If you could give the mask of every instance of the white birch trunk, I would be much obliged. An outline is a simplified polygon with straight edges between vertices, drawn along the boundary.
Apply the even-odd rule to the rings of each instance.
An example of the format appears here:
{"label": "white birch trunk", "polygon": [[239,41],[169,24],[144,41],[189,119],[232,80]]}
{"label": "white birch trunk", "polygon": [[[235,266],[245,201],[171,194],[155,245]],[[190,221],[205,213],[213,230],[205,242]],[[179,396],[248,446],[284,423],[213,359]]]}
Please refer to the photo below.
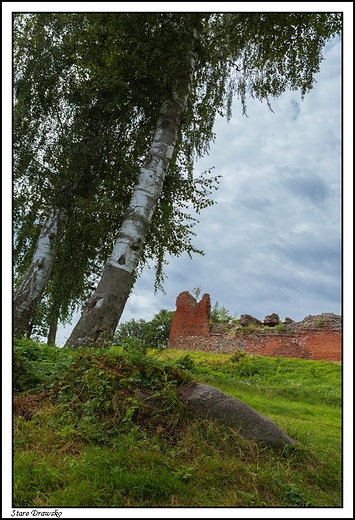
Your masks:
{"label": "white birch trunk", "polygon": [[32,258],[31,263],[19,287],[14,295],[13,317],[14,335],[18,336],[22,336],[29,331],[30,323],[34,316],[36,311],[36,307],[45,289],[52,271],[55,259],[55,243],[60,227],[67,219],[67,213],[62,209],[52,209],[44,224],[37,243],[36,249]]}
{"label": "white birch trunk", "polygon": [[156,126],[155,132],[149,153],[141,169],[139,179],[133,193],[123,222],[120,229],[111,255],[105,267],[103,275],[95,292],[88,302],[79,321],[68,340],[66,345],[74,348],[86,345],[92,345],[99,346],[112,339],[134,282],[135,274],[144,245],[154,211],[162,190],[164,179],[173,154],[181,123],[181,117],[185,109],[195,63],[195,55],[191,52],[188,58],[188,68],[181,73],[179,91],[173,93],[162,105]]}

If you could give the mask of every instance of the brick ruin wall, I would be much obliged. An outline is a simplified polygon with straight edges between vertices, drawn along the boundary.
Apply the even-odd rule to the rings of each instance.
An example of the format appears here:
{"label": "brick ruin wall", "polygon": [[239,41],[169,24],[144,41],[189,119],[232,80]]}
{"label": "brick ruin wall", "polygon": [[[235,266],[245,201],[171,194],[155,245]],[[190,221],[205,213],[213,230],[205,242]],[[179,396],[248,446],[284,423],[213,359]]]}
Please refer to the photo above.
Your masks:
{"label": "brick ruin wall", "polygon": [[221,353],[232,353],[237,350],[245,351],[250,354],[255,354],[276,357],[276,356],[340,362],[342,350],[342,332],[341,317],[332,313],[326,313],[315,316],[309,316],[300,322],[293,322],[285,325],[285,333],[276,332],[273,328],[263,332],[253,332],[246,328],[241,332],[236,332],[232,325],[226,324],[215,324],[210,327],[209,320],[211,306],[209,295],[205,294],[199,304],[187,291],[182,293],[177,297],[176,306],[169,338],[168,347],[177,350],[194,350]]}

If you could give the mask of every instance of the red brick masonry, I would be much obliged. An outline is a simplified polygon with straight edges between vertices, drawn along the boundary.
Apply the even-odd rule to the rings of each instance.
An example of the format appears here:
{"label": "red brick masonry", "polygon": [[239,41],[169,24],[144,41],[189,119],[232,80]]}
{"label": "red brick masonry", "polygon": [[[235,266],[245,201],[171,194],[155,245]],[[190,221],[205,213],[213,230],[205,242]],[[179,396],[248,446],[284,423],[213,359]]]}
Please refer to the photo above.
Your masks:
{"label": "red brick masonry", "polygon": [[186,291],[179,294],[176,300],[176,310],[173,317],[169,340],[170,341],[180,337],[193,336],[209,336],[210,332],[209,321],[209,317],[211,308],[210,297],[207,293],[204,295],[199,303],[197,303],[195,298],[187,291]]}
{"label": "red brick masonry", "polygon": [[168,346],[173,349],[231,353],[238,349],[253,354],[272,356],[288,357],[341,362],[342,343],[341,318],[335,314],[333,320],[327,321],[328,314],[320,315],[320,318],[325,317],[323,326],[310,326],[312,322],[309,318],[297,323],[289,325],[287,333],[278,333],[272,329],[264,333],[250,332],[233,334],[232,329],[226,328],[226,333],[221,333],[221,326],[217,335],[209,325],[210,303],[210,296],[205,294],[199,304],[187,291],[182,293],[177,297],[176,306],[169,338]]}

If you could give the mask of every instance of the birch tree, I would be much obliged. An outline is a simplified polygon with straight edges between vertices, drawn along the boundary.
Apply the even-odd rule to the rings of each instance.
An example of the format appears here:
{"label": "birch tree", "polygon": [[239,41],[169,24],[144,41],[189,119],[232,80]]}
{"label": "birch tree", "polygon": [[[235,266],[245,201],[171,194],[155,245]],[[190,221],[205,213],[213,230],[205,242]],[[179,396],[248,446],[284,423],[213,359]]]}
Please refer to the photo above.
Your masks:
{"label": "birch tree", "polygon": [[[152,83],[146,69],[152,46],[140,48],[141,53],[131,51],[146,22],[146,17],[140,17],[133,29],[128,16],[76,15],[42,14],[19,16],[15,24],[14,194],[15,274],[14,323],[17,336],[29,330],[36,320],[34,316],[41,292],[46,301],[48,327],[58,318],[64,319],[80,305],[108,257],[137,179],[140,165],[149,148],[149,138],[154,132],[153,124],[165,89],[161,82]],[[208,197],[216,179],[204,174],[192,181],[182,175],[185,165],[177,162],[176,171],[171,171],[168,182],[163,183],[161,194],[149,231],[149,235],[139,260],[141,268],[149,259],[156,261],[156,288],[162,285],[164,254],[200,253],[191,242],[194,219],[182,209],[189,203],[198,211],[212,203]],[[66,224],[61,226],[61,238],[55,241],[56,248],[51,247],[51,264],[47,263],[47,274],[39,279],[30,259],[34,253],[39,233],[44,234],[47,228],[44,218],[45,213],[56,214],[57,204],[62,204],[67,215]],[[36,294],[29,291],[36,286]]]}
{"label": "birch tree", "polygon": [[90,343],[102,344],[108,339],[112,339],[129,294],[132,288],[136,272],[152,218],[158,200],[161,193],[166,173],[173,155],[182,116],[185,110],[191,79],[194,72],[195,58],[192,48],[186,57],[186,69],[182,71],[177,88],[163,104],[158,119],[151,147],[142,167],[139,179],[133,193],[111,255],[107,263],[102,277],[94,294],[88,303],[79,322],[67,342],[67,346],[78,346]]}
{"label": "birch tree", "polygon": [[43,294],[43,291],[47,284],[52,271],[55,259],[55,247],[59,232],[61,226],[65,224],[67,217],[65,210],[59,209],[51,211],[44,224],[37,243],[36,249],[27,272],[14,296],[14,306],[16,310],[13,323],[14,330],[14,334],[20,336],[28,332],[28,326],[33,316],[36,307]]}
{"label": "birch tree", "polygon": [[[164,73],[158,75],[159,82],[163,81],[169,93],[162,103],[151,144],[112,251],[97,288],[87,304],[67,343],[71,347],[86,345],[101,345],[111,340],[133,285],[136,271],[165,179],[178,154],[183,154],[188,162],[208,149],[209,143],[213,136],[212,130],[215,116],[219,113],[231,116],[231,103],[235,94],[240,98],[243,113],[246,113],[248,95],[263,101],[272,109],[270,99],[283,93],[287,88],[300,91],[302,98],[314,85],[314,74],[318,72],[322,56],[322,49],[329,38],[340,32],[341,26],[340,16],[332,13],[243,13],[207,14],[200,13],[176,14],[163,13],[159,22],[156,16],[147,17],[141,37],[142,48],[148,37],[156,42],[156,54],[164,58],[160,66]],[[131,14],[132,26],[136,15]],[[165,32],[165,38],[159,38]]]}
{"label": "birch tree", "polygon": [[[144,146],[144,117],[137,112],[135,101],[128,101],[130,88],[127,82],[115,89],[115,97],[112,103],[111,91],[117,86],[113,77],[108,75],[102,63],[102,53],[98,54],[92,41],[85,42],[88,25],[85,14],[74,15],[43,13],[16,16],[14,23],[14,207],[15,262],[14,331],[17,336],[28,332],[35,317],[36,305],[46,290],[52,303],[48,308],[56,307],[55,314],[63,318],[84,295],[93,275],[93,264],[100,268],[111,244],[110,220],[121,220],[129,198],[132,170],[131,163],[138,160]],[[48,229],[53,236],[53,225],[48,227],[48,221],[59,217],[61,204],[66,215],[66,225],[57,226],[56,231],[61,230],[61,240],[47,241],[48,251],[44,251],[43,241]],[[45,276],[39,276],[33,266],[45,264],[38,259],[40,255],[46,255]],[[118,140],[123,142],[118,150],[116,144]],[[95,222],[95,234],[91,222]],[[41,237],[35,246],[39,232]],[[50,322],[54,316],[48,316]],[[104,218],[106,212],[110,217]]]}
{"label": "birch tree", "polygon": [[[31,331],[36,313],[37,306],[43,295],[55,265],[58,247],[70,215],[73,198],[74,185],[68,191],[66,176],[68,161],[68,146],[73,135],[71,128],[75,107],[66,102],[63,90],[64,78],[75,85],[80,83],[80,77],[74,67],[74,62],[70,48],[70,40],[63,32],[63,19],[61,15],[51,17],[45,13],[41,21],[27,14],[15,16],[14,21],[14,161],[13,173],[14,195],[14,250],[15,276],[14,313],[13,318],[15,335],[20,336]],[[43,64],[49,54],[52,54],[52,63],[48,63],[44,75]],[[66,165],[62,160],[66,155]],[[71,180],[75,177],[71,171]],[[56,138],[61,133],[61,139]]]}

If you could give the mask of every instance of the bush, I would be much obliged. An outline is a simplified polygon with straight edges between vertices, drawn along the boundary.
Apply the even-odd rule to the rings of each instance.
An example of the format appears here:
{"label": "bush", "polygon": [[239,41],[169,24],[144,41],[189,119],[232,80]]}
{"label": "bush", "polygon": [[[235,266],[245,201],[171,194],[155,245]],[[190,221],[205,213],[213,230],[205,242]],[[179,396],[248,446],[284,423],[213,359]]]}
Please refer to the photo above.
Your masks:
{"label": "bush", "polygon": [[132,319],[119,325],[116,331],[113,342],[114,344],[119,345],[127,344],[127,340],[135,339],[140,341],[143,349],[152,348],[159,349],[166,348],[170,332],[174,311],[170,311],[163,309],[154,316],[152,320],[148,322],[143,319],[136,320]]}
{"label": "bush", "polygon": [[248,354],[244,351],[238,350],[236,350],[231,357],[230,360],[233,363],[240,363],[243,359],[247,357]]}
{"label": "bush", "polygon": [[67,349],[63,349],[53,346],[49,346],[43,343],[39,343],[29,339],[15,339],[13,350],[13,388],[16,393],[25,392],[34,389],[43,390],[45,384],[49,379],[60,378],[72,361],[70,353]]}
{"label": "bush", "polygon": [[286,331],[286,326],[282,323],[278,323],[274,328],[278,333],[282,333]]}
{"label": "bush", "polygon": [[22,356],[18,353],[14,351],[13,360],[13,372],[12,376],[13,380],[13,389],[15,393],[18,393],[26,391],[37,386],[42,382],[38,375],[35,371],[30,363]]}
{"label": "bush", "polygon": [[175,363],[176,366],[185,370],[193,370],[191,369],[195,368],[195,363],[191,357],[192,356],[188,355],[188,354],[176,360]]}
{"label": "bush", "polygon": [[126,337],[121,343],[123,350],[132,356],[138,358],[146,355],[147,345],[140,339],[136,337]]}
{"label": "bush", "polygon": [[230,311],[225,307],[224,306],[220,307],[217,301],[210,313],[210,323],[229,323],[234,322],[236,318],[230,314]]}
{"label": "bush", "polygon": [[251,376],[260,373],[259,367],[258,366],[256,360],[247,353],[243,351],[238,350],[233,353],[230,359],[230,363],[231,361],[235,367],[233,370],[233,372],[241,376]]}

